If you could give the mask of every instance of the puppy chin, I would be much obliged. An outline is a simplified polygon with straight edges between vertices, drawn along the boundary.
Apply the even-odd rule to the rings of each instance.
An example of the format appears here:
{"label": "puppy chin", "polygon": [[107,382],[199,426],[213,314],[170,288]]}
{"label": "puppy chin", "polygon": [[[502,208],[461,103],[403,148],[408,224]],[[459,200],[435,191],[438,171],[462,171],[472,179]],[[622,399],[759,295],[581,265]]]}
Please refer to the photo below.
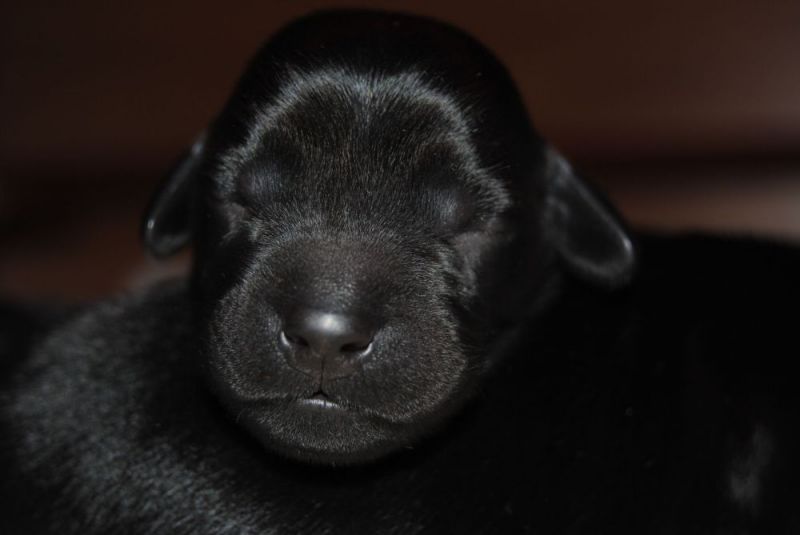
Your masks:
{"label": "puppy chin", "polygon": [[322,400],[304,399],[272,401],[252,404],[240,412],[239,420],[264,447],[292,460],[321,465],[351,465],[373,462],[403,448],[413,435],[412,425],[395,424],[373,415]]}

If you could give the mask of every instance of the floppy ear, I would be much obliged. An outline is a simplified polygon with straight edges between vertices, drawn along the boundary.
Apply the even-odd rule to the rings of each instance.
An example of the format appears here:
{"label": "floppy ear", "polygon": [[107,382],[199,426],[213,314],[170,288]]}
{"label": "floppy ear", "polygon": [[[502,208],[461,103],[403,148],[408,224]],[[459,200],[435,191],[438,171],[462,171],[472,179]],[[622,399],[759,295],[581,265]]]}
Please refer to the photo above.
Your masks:
{"label": "floppy ear", "polygon": [[142,227],[142,239],[147,250],[156,257],[165,257],[176,252],[189,242],[191,235],[190,208],[193,182],[205,149],[205,131],[172,169],[155,193],[145,214]]}
{"label": "floppy ear", "polygon": [[621,219],[603,196],[591,189],[573,170],[570,164],[554,149],[549,146],[546,150],[546,178],[548,185],[546,232],[565,266],[571,273],[588,282],[611,288],[625,284],[633,275],[636,257],[633,243]]}

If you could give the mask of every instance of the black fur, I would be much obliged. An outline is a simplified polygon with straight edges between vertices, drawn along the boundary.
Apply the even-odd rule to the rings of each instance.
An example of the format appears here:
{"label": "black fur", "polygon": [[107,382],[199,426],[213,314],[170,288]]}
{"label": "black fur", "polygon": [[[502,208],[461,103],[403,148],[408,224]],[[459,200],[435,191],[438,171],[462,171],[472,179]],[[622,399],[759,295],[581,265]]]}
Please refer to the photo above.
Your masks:
{"label": "black fur", "polygon": [[[3,533],[796,533],[800,528],[798,512],[796,394],[790,359],[799,354],[792,315],[780,307],[800,303],[800,251],[773,244],[699,237],[640,239],[638,269],[631,237],[614,212],[533,130],[506,71],[480,44],[453,28],[425,19],[391,14],[345,11],[311,15],[282,30],[257,55],[223,112],[180,162],[152,203],[144,225],[145,244],[156,254],[167,255],[193,240],[196,255],[191,279],[96,306],[44,335],[32,350],[19,343],[4,358],[19,360],[5,378],[0,409]],[[288,335],[298,319],[321,316],[358,338],[323,360],[307,339]]]}

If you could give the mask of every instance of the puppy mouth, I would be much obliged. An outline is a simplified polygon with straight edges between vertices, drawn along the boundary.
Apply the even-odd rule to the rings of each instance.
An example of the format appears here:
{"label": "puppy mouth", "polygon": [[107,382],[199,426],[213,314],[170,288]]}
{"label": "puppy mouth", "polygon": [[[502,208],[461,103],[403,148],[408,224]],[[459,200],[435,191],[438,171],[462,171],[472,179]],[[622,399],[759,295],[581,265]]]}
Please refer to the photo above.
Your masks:
{"label": "puppy mouth", "polygon": [[327,416],[334,417],[363,417],[381,420],[388,419],[382,413],[369,407],[353,404],[349,400],[329,394],[320,389],[309,393],[279,396],[274,398],[270,397],[255,400],[247,404],[258,411],[269,407],[273,410],[284,412],[288,414],[315,414],[321,417]]}
{"label": "puppy mouth", "polygon": [[313,410],[328,411],[346,411],[349,409],[332,398],[322,390],[319,390],[308,397],[303,398],[299,398],[295,401],[299,406]]}
{"label": "puppy mouth", "polygon": [[283,392],[264,392],[257,396],[236,399],[235,393],[227,389],[228,398],[223,399],[250,433],[268,449],[298,461],[329,465],[356,464],[370,462],[401,449],[429,431],[442,414],[450,414],[453,407],[449,405],[433,417],[428,413],[413,414],[414,418],[398,418],[396,408],[414,404],[412,399],[390,399],[387,395],[373,404],[348,396],[348,390],[337,390],[341,385],[332,385],[329,390],[322,385],[292,388],[287,384]]}

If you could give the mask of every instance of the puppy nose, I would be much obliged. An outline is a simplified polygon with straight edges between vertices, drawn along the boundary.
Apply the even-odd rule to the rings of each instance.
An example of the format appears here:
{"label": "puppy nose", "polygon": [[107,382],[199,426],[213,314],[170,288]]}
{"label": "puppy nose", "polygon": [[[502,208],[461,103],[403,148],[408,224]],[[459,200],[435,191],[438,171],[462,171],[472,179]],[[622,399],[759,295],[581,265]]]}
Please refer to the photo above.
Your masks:
{"label": "puppy nose", "polygon": [[350,375],[357,371],[361,360],[372,351],[374,333],[363,321],[351,315],[320,312],[312,310],[302,310],[291,315],[280,334],[279,342],[291,367],[316,378],[336,379]]}

